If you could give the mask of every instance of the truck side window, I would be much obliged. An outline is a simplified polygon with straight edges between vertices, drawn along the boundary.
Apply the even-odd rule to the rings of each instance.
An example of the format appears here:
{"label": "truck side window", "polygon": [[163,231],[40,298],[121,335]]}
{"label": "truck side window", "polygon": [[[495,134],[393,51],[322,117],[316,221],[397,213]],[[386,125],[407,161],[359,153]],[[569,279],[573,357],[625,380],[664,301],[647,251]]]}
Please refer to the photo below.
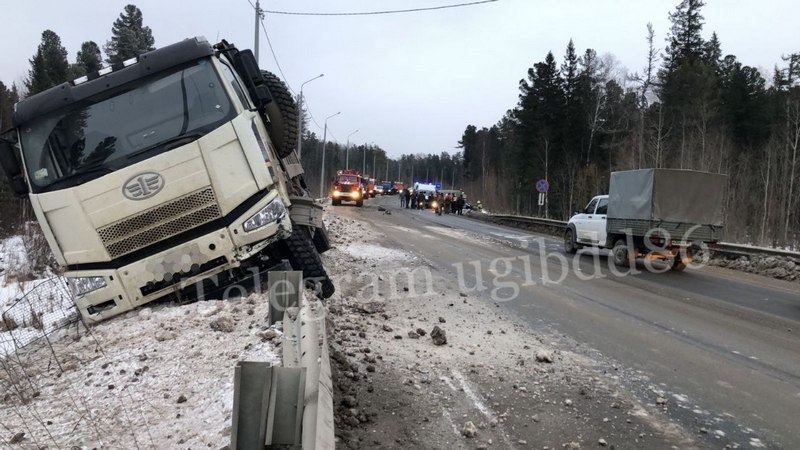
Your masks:
{"label": "truck side window", "polygon": [[608,200],[607,198],[603,198],[599,200],[599,203],[597,207],[596,214],[601,215],[605,215],[607,214],[608,204]]}
{"label": "truck side window", "polygon": [[585,214],[593,214],[597,205],[598,201],[599,200],[595,198],[589,203],[583,212]]}
{"label": "truck side window", "polygon": [[233,73],[230,67],[225,63],[221,61],[221,66],[222,66],[225,77],[232,86],[237,96],[240,100],[243,107],[247,109],[251,107],[250,103],[247,98],[240,84]]}

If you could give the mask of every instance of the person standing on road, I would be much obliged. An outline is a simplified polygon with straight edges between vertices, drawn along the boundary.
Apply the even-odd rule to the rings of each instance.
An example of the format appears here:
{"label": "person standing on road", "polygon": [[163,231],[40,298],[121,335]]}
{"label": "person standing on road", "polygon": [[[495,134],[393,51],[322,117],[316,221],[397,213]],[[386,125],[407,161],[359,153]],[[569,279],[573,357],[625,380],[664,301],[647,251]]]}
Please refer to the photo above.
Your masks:
{"label": "person standing on road", "polygon": [[405,188],[402,194],[405,200],[405,206],[406,208],[410,208],[411,196],[411,194],[409,188]]}
{"label": "person standing on road", "polygon": [[461,191],[458,198],[457,203],[457,214],[459,215],[463,215],[463,209],[466,201],[465,198],[463,191]]}
{"label": "person standing on road", "polygon": [[405,191],[403,191],[399,193],[400,200],[400,204],[401,208],[405,207],[406,199],[405,195]]}

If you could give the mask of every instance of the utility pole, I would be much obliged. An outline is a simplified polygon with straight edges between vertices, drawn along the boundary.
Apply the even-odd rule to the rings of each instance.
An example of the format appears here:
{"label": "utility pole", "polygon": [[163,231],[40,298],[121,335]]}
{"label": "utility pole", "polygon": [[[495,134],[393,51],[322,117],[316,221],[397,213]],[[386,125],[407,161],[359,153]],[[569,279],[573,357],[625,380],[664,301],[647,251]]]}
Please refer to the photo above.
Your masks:
{"label": "utility pole", "polygon": [[362,171],[362,175],[366,174],[366,155],[367,147],[365,144],[363,152]]}
{"label": "utility pole", "polygon": [[388,157],[387,156],[386,165],[386,170],[385,181],[389,181],[389,167],[390,161]]}
{"label": "utility pole", "polygon": [[297,154],[299,160],[301,158],[302,150],[303,120],[304,119],[303,112],[303,105],[304,101],[303,92],[304,85],[308,83],[324,76],[324,74],[320,74],[320,75],[309,80],[308,80],[301,84],[300,92],[298,98],[298,111],[300,116],[298,126],[299,130],[298,135],[297,150]]}
{"label": "utility pole", "polygon": [[325,152],[327,133],[327,120],[342,113],[338,112],[327,117],[324,124],[324,132],[322,146],[322,161],[321,165],[320,188],[320,198],[323,198],[324,194],[325,170]]}
{"label": "utility pole", "polygon": [[350,141],[350,137],[355,134],[359,132],[359,130],[355,130],[355,131],[351,133],[347,136],[346,155],[346,169],[350,170],[349,169],[349,157]]}
{"label": "utility pole", "polygon": [[372,177],[377,177],[376,162],[376,154],[377,153],[373,152],[373,168],[372,173],[373,171]]}
{"label": "utility pole", "polygon": [[255,7],[255,21],[254,44],[254,53],[257,64],[259,61],[259,34],[260,36],[259,28],[259,24],[262,17],[262,11],[260,8],[260,1],[256,0]]}

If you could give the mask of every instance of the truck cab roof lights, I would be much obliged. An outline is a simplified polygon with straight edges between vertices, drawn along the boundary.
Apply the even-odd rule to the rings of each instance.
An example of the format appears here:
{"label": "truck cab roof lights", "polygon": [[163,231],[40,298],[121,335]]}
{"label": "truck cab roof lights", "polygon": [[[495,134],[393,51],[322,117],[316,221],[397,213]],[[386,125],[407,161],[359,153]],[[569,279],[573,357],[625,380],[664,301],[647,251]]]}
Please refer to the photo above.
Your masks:
{"label": "truck cab roof lights", "polygon": [[89,80],[88,76],[84,76],[77,78],[73,81],[73,85],[78,85],[86,82]]}
{"label": "truck cab roof lights", "polygon": [[123,62],[123,67],[128,67],[138,62],[138,58],[135,57],[124,61]]}
{"label": "truck cab roof lights", "polygon": [[113,70],[111,66],[100,69],[98,72],[98,75],[101,76],[106,75],[112,72]]}

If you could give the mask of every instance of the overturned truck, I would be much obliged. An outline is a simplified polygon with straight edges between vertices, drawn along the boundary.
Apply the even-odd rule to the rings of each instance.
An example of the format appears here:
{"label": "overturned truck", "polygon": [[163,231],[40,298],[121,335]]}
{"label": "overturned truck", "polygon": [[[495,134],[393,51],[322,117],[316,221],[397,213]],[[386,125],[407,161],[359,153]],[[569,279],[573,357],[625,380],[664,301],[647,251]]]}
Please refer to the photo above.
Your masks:
{"label": "overturned truck", "polygon": [[75,294],[77,307],[86,321],[97,322],[166,296],[196,295],[250,278],[287,261],[293,269],[304,271],[308,283],[327,299],[335,291],[319,257],[329,246],[322,220],[322,207],[312,202],[296,152],[298,111],[284,83],[269,72],[260,70],[251,50],[240,50],[225,41],[212,45],[201,36],[163,47],[21,100],[15,107],[12,130],[3,132],[0,161],[16,195],[28,197],[49,244]]}

